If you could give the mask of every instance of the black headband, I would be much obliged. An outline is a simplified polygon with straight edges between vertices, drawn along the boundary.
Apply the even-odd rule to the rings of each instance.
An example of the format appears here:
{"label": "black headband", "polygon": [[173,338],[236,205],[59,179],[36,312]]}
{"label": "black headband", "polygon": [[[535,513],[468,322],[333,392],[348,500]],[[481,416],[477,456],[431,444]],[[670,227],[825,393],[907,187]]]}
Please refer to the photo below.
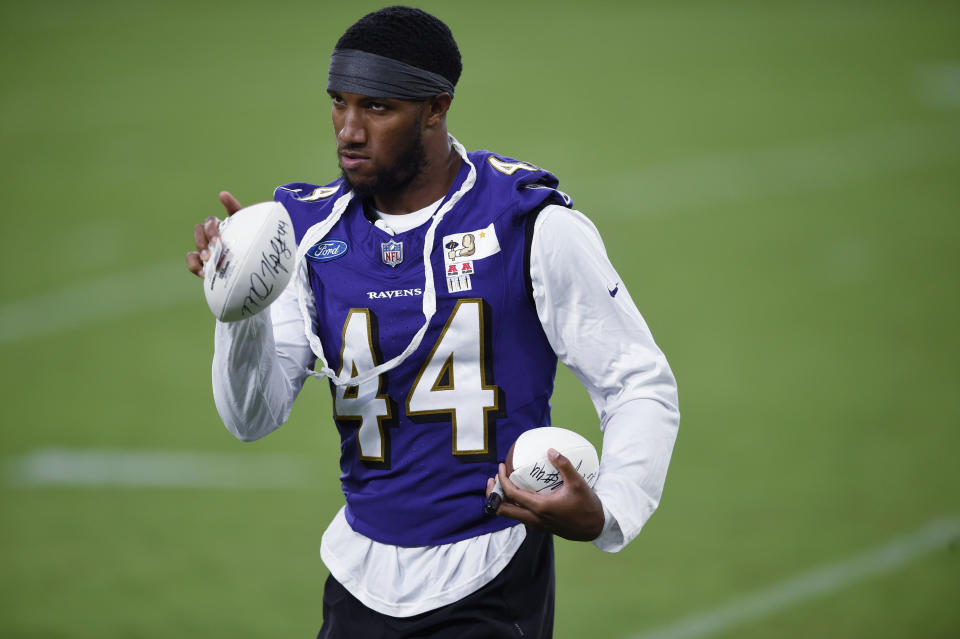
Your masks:
{"label": "black headband", "polygon": [[383,56],[363,51],[350,49],[335,49],[331,57],[328,76],[327,91],[355,93],[365,96],[411,100],[424,100],[444,92],[454,96],[454,86],[450,81],[441,75]]}

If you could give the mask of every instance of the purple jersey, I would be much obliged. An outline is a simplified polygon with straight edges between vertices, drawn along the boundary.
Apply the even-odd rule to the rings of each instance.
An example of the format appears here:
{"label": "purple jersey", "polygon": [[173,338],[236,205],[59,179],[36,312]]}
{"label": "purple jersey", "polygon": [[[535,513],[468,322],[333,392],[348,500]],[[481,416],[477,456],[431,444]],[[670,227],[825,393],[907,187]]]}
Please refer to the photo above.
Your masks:
{"label": "purple jersey", "polygon": [[[538,320],[529,285],[528,250],[534,215],[546,204],[571,205],[570,199],[557,190],[557,178],[531,165],[484,152],[467,154],[476,171],[476,181],[447,212],[435,230],[429,255],[436,292],[436,311],[418,348],[398,366],[359,386],[332,386],[335,420],[341,436],[341,481],[347,504],[346,517],[353,529],[377,541],[400,546],[423,546],[449,543],[516,525],[515,521],[484,514],[485,487],[516,438],[525,430],[550,424],[549,403],[557,361]],[[332,228],[306,252],[309,279],[318,316],[317,335],[330,368],[352,377],[399,355],[424,323],[423,298],[425,294],[424,245],[430,223],[393,236],[370,222],[374,216],[354,197]],[[275,196],[290,212],[299,244],[309,228],[326,219],[345,189],[340,180],[325,187],[297,182],[277,189]],[[447,198],[461,189],[472,167],[464,161]]]}

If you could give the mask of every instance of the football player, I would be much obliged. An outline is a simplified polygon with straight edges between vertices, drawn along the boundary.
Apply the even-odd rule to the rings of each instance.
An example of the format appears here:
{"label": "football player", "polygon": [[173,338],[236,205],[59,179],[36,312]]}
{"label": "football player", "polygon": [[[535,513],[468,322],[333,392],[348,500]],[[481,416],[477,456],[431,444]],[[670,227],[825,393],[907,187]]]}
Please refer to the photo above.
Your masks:
{"label": "football player", "polygon": [[[446,119],[461,72],[460,52],[446,24],[421,10],[391,6],[361,18],[338,41],[330,60],[328,83],[341,177],[325,185],[297,182],[278,187],[273,197],[289,210],[298,244],[298,268],[287,291],[265,312],[235,323],[216,323],[213,380],[215,404],[228,430],[242,440],[260,439],[283,424],[307,376],[328,378],[333,396],[333,417],[341,437],[341,480],[346,502],[322,536],[321,555],[330,572],[324,591],[322,637],[550,637],[553,629],[554,575],[552,535],[592,542],[603,551],[616,552],[632,541],[658,505],[679,422],[675,379],[620,277],[609,262],[596,228],[558,187],[557,177],[532,164],[487,151],[468,151],[447,132]],[[501,462],[521,432],[552,423],[549,404],[558,357],[577,375],[593,399],[604,435],[599,478],[592,490],[564,457],[550,451],[565,483],[548,497],[512,485]],[[187,255],[188,268],[199,276],[219,221],[211,217],[195,231],[196,250]],[[497,476],[506,497],[497,510],[484,508]],[[226,191],[220,198],[229,215],[241,205]]]}

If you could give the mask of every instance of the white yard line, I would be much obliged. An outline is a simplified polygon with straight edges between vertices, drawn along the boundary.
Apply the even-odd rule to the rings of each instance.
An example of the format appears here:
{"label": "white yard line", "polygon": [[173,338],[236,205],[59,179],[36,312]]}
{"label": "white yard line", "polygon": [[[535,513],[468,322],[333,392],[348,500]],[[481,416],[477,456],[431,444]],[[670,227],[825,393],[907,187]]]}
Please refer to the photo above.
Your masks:
{"label": "white yard line", "polygon": [[[852,134],[848,136],[800,142],[782,146],[702,156],[622,174],[606,174],[581,181],[578,190],[604,210],[587,211],[596,216],[628,216],[639,219],[664,215],[687,209],[705,207],[785,193],[832,187],[843,183],[921,167],[947,159],[960,159],[960,126],[952,124],[919,124]],[[148,310],[163,308],[192,299],[203,305],[200,282],[188,274],[182,258],[74,284],[34,297],[0,304],[0,344],[38,338],[107,320],[122,318]]]}
{"label": "white yard line", "polygon": [[669,624],[634,635],[629,639],[691,639],[712,636],[765,617],[804,601],[838,591],[870,578],[890,573],[929,554],[942,550],[960,537],[960,517],[931,522],[915,532],[854,556],[821,566],[760,590],[743,595],[724,605],[692,613]]}
{"label": "white yard line", "polygon": [[[814,191],[924,167],[945,160],[960,161],[960,124],[913,124],[818,140],[806,140],[786,145],[707,155],[620,174],[608,174],[581,181],[582,188],[573,193],[575,206],[578,193],[609,208],[594,215],[618,215],[632,219],[648,219],[691,209],[698,209],[790,193]],[[771,209],[769,215],[776,216],[778,211]]]}
{"label": "white yard line", "polygon": [[917,69],[917,77],[918,93],[922,101],[929,106],[944,109],[954,109],[960,107],[960,61],[951,61],[924,65]]}
{"label": "white yard line", "polygon": [[[294,454],[166,452],[146,451],[44,449],[20,457],[8,458],[4,465],[6,483],[22,487],[74,487],[255,489],[310,490],[317,483],[317,470],[311,457]],[[771,615],[802,602],[838,591],[873,577],[891,573],[912,562],[943,549],[960,538],[960,518],[950,518],[931,522],[917,531],[856,555],[818,567],[756,591],[742,595],[723,605],[691,613],[669,624],[634,635],[629,639],[695,639],[715,635]]]}
{"label": "white yard line", "polygon": [[24,487],[65,486],[69,487],[200,488],[227,489],[286,489],[308,490],[316,485],[317,475],[312,458],[293,454],[261,453],[214,453],[145,451],[43,449],[23,456],[7,459],[4,465],[7,484]]}
{"label": "white yard line", "polygon": [[192,299],[203,306],[204,299],[200,281],[186,270],[185,261],[181,259],[136,268],[78,283],[33,297],[0,305],[0,344],[41,337],[108,320],[117,319],[148,310],[163,308]]}

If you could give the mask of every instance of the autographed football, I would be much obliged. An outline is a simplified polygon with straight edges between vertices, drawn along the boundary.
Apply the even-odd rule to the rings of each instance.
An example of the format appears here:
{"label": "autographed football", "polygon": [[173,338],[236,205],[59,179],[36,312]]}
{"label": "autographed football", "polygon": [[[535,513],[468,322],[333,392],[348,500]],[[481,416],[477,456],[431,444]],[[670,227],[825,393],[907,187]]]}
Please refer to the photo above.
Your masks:
{"label": "autographed football", "polygon": [[263,202],[241,209],[222,222],[219,227],[220,241],[211,246],[212,254],[204,266],[203,286],[207,303],[216,318],[226,323],[252,316],[261,311],[276,299],[287,285],[295,268],[296,256],[296,244],[291,220],[284,206],[276,202]]}
{"label": "autographed football", "polygon": [[509,451],[505,464],[508,475],[513,483],[520,487],[537,492],[549,493],[559,488],[563,482],[559,472],[550,461],[547,455],[547,449],[553,448],[569,459],[575,468],[584,478],[591,488],[596,481],[599,469],[599,459],[595,447],[580,434],[570,430],[558,427],[541,427],[529,430],[520,435]]}

